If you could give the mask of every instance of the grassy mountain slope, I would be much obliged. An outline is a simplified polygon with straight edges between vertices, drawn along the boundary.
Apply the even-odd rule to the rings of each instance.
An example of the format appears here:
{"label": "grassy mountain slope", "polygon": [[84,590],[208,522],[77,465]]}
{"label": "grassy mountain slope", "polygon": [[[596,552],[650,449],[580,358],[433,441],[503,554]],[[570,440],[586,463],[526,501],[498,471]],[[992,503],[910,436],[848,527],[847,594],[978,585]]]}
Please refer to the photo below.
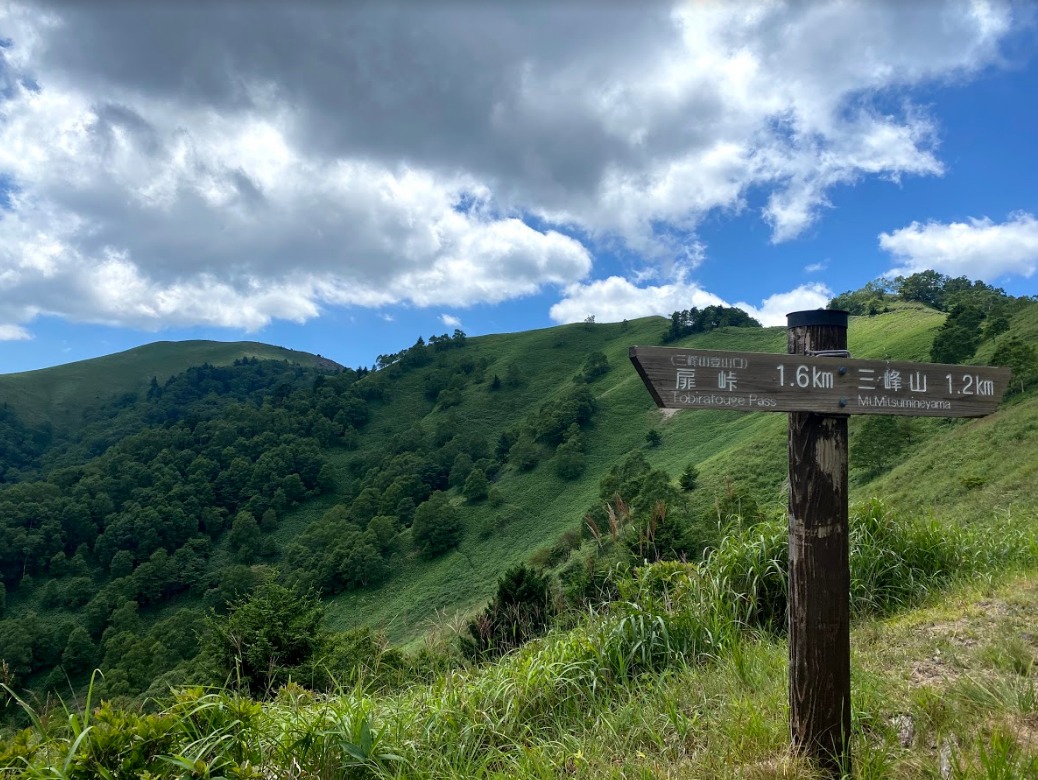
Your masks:
{"label": "grassy mountain slope", "polygon": [[[586,433],[588,466],[582,479],[567,482],[554,473],[551,462],[543,462],[529,475],[506,470],[495,486],[506,498],[505,506],[462,506],[470,533],[457,551],[432,562],[410,559],[395,569],[392,585],[378,591],[340,596],[328,607],[332,626],[373,625],[385,629],[392,640],[405,641],[419,637],[445,617],[479,608],[493,593],[499,574],[568,530],[580,528],[585,511],[598,499],[598,482],[609,467],[643,445],[649,429],[664,426],[664,446],[649,456],[652,461],[699,462],[726,448],[758,439],[761,429],[775,426],[752,415],[688,413],[689,420],[663,420],[626,356],[630,345],[657,342],[666,322],[658,317],[621,324],[578,324],[532,332],[469,340],[473,358],[488,357],[492,362],[486,374],[504,376],[509,362],[520,362],[529,381],[518,389],[492,394],[479,385],[469,388],[460,412],[464,429],[487,432],[493,438],[547,401],[557,398],[573,387],[572,379],[590,352],[602,350],[612,366],[606,375],[590,385],[600,405],[592,428]],[[781,329],[724,329],[683,342],[703,348],[776,351],[785,339]],[[423,410],[411,387],[404,385],[385,411],[382,433],[407,429]],[[363,437],[379,447],[378,428],[374,427]],[[433,409],[424,419],[431,427],[442,413]]]}
{"label": "grassy mountain slope", "polygon": [[944,431],[923,443],[907,460],[863,488],[911,512],[932,513],[938,517],[984,517],[992,511],[1007,513],[1038,510],[1038,400],[1034,396],[1006,405],[994,415],[971,422],[946,425]]}
{"label": "grassy mountain slope", "polygon": [[[412,557],[398,561],[391,584],[380,589],[342,594],[329,603],[329,622],[338,629],[367,624],[385,630],[394,642],[408,642],[481,606],[493,593],[497,577],[509,566],[525,560],[566,531],[580,529],[586,510],[598,501],[598,482],[611,466],[645,445],[650,429],[661,431],[663,445],[645,450],[649,462],[676,478],[689,462],[698,465],[701,486],[690,499],[699,514],[710,515],[716,498],[733,484],[760,504],[783,505],[786,473],[786,415],[691,410],[672,415],[657,410],[626,356],[629,346],[656,343],[667,321],[650,318],[622,324],[578,324],[525,333],[469,339],[471,355],[491,360],[486,376],[504,375],[509,362],[520,362],[530,381],[519,389],[490,393],[483,384],[469,386],[457,411],[462,429],[483,431],[492,439],[541,404],[566,392],[588,353],[602,349],[610,363],[610,371],[590,385],[600,407],[586,436],[588,465],[582,478],[568,482],[555,475],[550,459],[526,475],[506,467],[494,487],[506,498],[503,506],[467,505],[456,497],[469,531],[458,550],[431,562]],[[880,316],[852,318],[848,341],[854,356],[925,360],[934,331],[945,316],[919,304],[905,303]],[[385,436],[406,430],[417,422],[432,428],[444,413],[419,397],[420,375],[401,378],[391,399],[362,438],[362,449],[385,446]],[[785,328],[724,328],[678,341],[677,346],[781,353],[785,351]],[[349,455],[339,465],[345,471]]]}
{"label": "grassy mountain slope", "polygon": [[[713,524],[719,520],[716,502],[734,497],[741,512],[785,506],[786,415],[707,411],[666,414],[657,409],[627,358],[629,346],[658,344],[667,320],[650,318],[621,323],[584,323],[522,333],[433,342],[401,353],[396,362],[366,376],[316,377],[299,370],[293,395],[278,401],[275,384],[233,413],[217,412],[216,391],[206,384],[193,410],[177,411],[172,391],[137,407],[127,431],[136,431],[144,419],[179,420],[176,427],[144,435],[133,452],[157,458],[155,479],[205,495],[205,480],[185,478],[209,473],[225,517],[206,520],[207,545],[181,555],[170,576],[176,604],[164,602],[139,571],[158,541],[141,553],[134,551],[135,534],[122,532],[160,508],[159,520],[181,516],[162,503],[171,492],[140,482],[142,508],[132,505],[131,485],[118,489],[121,509],[103,522],[108,553],[84,550],[92,587],[112,589],[111,601],[98,606],[93,635],[98,642],[105,620],[116,621],[115,605],[143,592],[140,626],[147,628],[185,607],[199,616],[210,595],[220,599],[270,566],[293,578],[326,567],[354,567],[351,551],[336,544],[363,531],[372,514],[355,513],[354,503],[393,453],[422,452],[418,460],[439,469],[435,490],[445,489],[452,438],[481,438],[492,456],[502,434],[541,419],[543,411],[585,386],[598,408],[581,433],[587,463],[582,475],[565,479],[557,472],[553,444],[538,442],[538,465],[526,472],[502,454],[487,459],[498,471],[488,500],[467,502],[457,481],[447,493],[464,526],[460,546],[432,560],[420,555],[407,528],[383,551],[388,580],[324,580],[327,625],[339,631],[365,625],[384,630],[394,644],[414,644],[442,625],[470,617],[490,599],[504,570],[521,561],[559,564],[580,534],[587,510],[601,506],[600,482],[610,469],[637,451],[674,481],[690,463],[699,469],[699,487],[683,498],[690,518]],[[886,474],[854,472],[854,497],[888,496],[895,508],[990,516],[991,507],[1034,507],[1034,450],[1026,443],[1038,411],[1026,395],[992,417],[975,421],[922,420]],[[286,351],[259,345],[163,344],[98,361],[75,365],[0,380],[34,380],[33,393],[51,403],[68,390],[61,377],[99,396],[106,376],[122,387],[146,388],[149,380],[183,364],[235,359],[244,353],[286,359]],[[885,314],[850,319],[849,345],[853,356],[923,360],[946,315],[917,304],[893,302]],[[262,478],[250,475],[281,441],[272,426],[299,436],[320,436],[319,456],[334,479],[319,491],[311,474],[305,496],[278,498],[280,480],[292,477],[288,459],[265,464]],[[33,571],[38,581],[22,589],[13,569],[8,578],[7,615],[21,619],[76,600],[71,572],[47,591],[49,564]],[[785,328],[724,328],[684,338],[678,346],[785,353]],[[7,558],[23,566],[24,535],[48,550],[40,561],[50,560],[53,544],[28,514],[12,526]],[[256,523],[272,505],[277,517],[254,532],[257,549],[243,554],[243,533],[229,533],[241,509],[250,506]],[[589,383],[574,383],[589,355],[601,351],[609,369]],[[344,415],[364,408],[359,430],[329,434],[341,403]],[[1034,306],[1018,312],[1006,339],[1035,326]],[[71,465],[76,452],[107,453],[109,441],[92,439],[60,462]],[[67,544],[54,569],[73,572],[76,544]],[[298,558],[299,543],[318,527],[327,534],[310,543],[311,558]],[[116,409],[93,425],[116,429],[125,416]],[[186,462],[163,453],[166,446],[196,448]],[[865,432],[865,417],[851,420],[852,446]],[[98,480],[126,468],[108,457]],[[459,382],[446,393],[436,389],[436,374]],[[238,423],[250,430],[251,444],[233,441]],[[62,410],[88,407],[91,397],[74,397]],[[64,621],[80,621],[79,612],[72,608],[54,613]],[[1006,447],[1019,446],[1020,457],[1004,466]],[[115,562],[113,543],[132,552]],[[335,506],[342,518],[329,524],[324,515]],[[321,548],[334,552],[330,561],[316,562]],[[298,447],[283,458],[311,458]],[[186,528],[198,512],[185,504]],[[98,529],[71,530],[92,540]],[[190,435],[196,421],[217,416]],[[659,433],[658,446],[648,444],[649,432]],[[258,380],[262,366],[246,367]]]}
{"label": "grassy mountain slope", "polygon": [[[105,649],[105,697],[136,662],[149,663],[199,626],[210,595],[203,584],[234,568],[242,578],[277,565],[291,576],[303,572],[291,553],[314,527],[330,528],[322,543],[342,561],[335,536],[358,535],[369,517],[355,507],[393,453],[420,452],[415,469],[452,462],[451,436],[482,437],[492,453],[502,433],[542,419],[544,408],[587,386],[599,408],[582,432],[588,465],[577,479],[558,476],[551,444],[539,441],[539,462],[531,471],[502,456],[492,499],[467,502],[456,480],[448,493],[465,526],[460,547],[431,560],[417,554],[408,528],[398,536],[385,584],[338,592],[324,603],[328,628],[381,627],[395,644],[417,646],[431,633],[449,640],[408,661],[406,682],[384,684],[333,659],[344,693],[324,697],[291,685],[262,709],[228,693],[187,690],[154,724],[108,711],[77,749],[87,763],[94,743],[170,728],[202,711],[235,713],[236,747],[222,758],[210,748],[223,740],[199,735],[208,761],[243,761],[271,770],[301,757],[268,735],[313,726],[312,774],[325,777],[355,758],[376,776],[665,776],[812,777],[811,770],[790,757],[787,746],[783,639],[772,633],[784,608],[786,415],[697,412],[665,414],[656,409],[626,357],[630,345],[657,343],[667,321],[650,318],[618,324],[581,324],[404,351],[396,363],[364,377],[296,371],[294,392],[277,393],[279,379],[231,414],[220,411],[205,423],[181,421],[167,431],[197,442],[232,441],[234,420],[255,428],[256,451],[235,444],[248,458],[222,456],[220,446],[205,453],[246,467],[283,443],[274,425],[300,436],[320,435],[322,456],[337,479],[296,502],[278,504],[276,523],[254,531],[263,544],[251,557],[241,558],[242,533],[214,531],[203,556],[178,555],[204,586],[181,587],[172,600],[114,603],[98,645]],[[945,776],[946,753],[959,763],[950,776],[1022,777],[1038,771],[1033,737],[1035,644],[1031,632],[1036,595],[1038,500],[1038,398],[1033,390],[1007,399],[996,414],[977,420],[912,419],[908,432],[875,469],[855,461],[855,446],[877,433],[870,423],[895,418],[859,417],[851,419],[852,501],[881,497],[855,508],[851,525],[856,777]],[[579,529],[586,511],[599,503],[599,480],[634,451],[675,479],[689,463],[699,468],[699,487],[683,500],[697,518],[716,516],[715,501],[731,494],[763,511],[731,523],[717,553],[700,565],[666,562],[617,576],[612,603],[567,616],[552,632],[496,663],[474,666],[461,662],[452,634],[493,595],[501,572],[519,561],[558,562],[559,535]],[[881,315],[852,318],[848,342],[853,356],[925,360],[945,314],[897,300]],[[105,584],[105,574],[86,569],[78,554],[55,562],[80,577],[51,588],[19,584],[6,597],[11,630],[85,614],[70,587]],[[678,346],[784,353],[785,329],[726,328],[686,338]],[[1038,340],[1038,306],[1023,300],[1006,331],[984,341],[973,360],[986,363],[1007,339]],[[361,431],[320,434],[346,397],[365,399]],[[0,767],[49,743],[59,760],[67,751],[57,728],[41,739],[0,745]],[[146,595],[160,593],[162,557],[152,556],[121,580]],[[169,677],[159,665],[144,682],[152,696],[189,681],[195,660],[187,656]],[[171,438],[156,432],[139,438],[135,452],[161,451],[165,477],[177,483]],[[573,383],[589,353],[604,352],[610,369],[586,385]],[[899,746],[901,717],[908,714],[917,734],[911,751]],[[378,668],[383,656],[376,643],[352,649]],[[446,393],[437,390],[436,372],[458,380]],[[70,639],[60,660],[85,655]],[[232,469],[213,480],[226,495]],[[217,402],[203,375],[201,401]],[[1017,577],[1008,589],[992,590],[1004,575]],[[142,514],[135,508],[111,517],[122,522]],[[125,472],[128,463],[108,460],[108,472]],[[175,381],[162,398],[172,413]],[[935,602],[948,585],[967,588]],[[929,597],[929,611],[904,612]],[[22,537],[12,537],[7,551],[22,550]],[[134,412],[142,420],[157,409],[146,405]],[[160,491],[137,493],[146,506]],[[242,366],[259,379],[264,365]],[[163,777],[163,758],[148,768]],[[34,497],[21,484],[10,493]],[[48,599],[67,611],[47,612]],[[402,663],[391,649],[386,664]]]}
{"label": "grassy mountain slope", "polygon": [[[1032,393],[1006,399],[995,414],[978,420],[930,421],[929,433],[906,460],[856,491],[881,496],[911,512],[930,513],[937,517],[985,518],[991,513],[1035,512],[1038,506],[1038,399]],[[1012,319],[1011,328],[1001,339],[1017,338],[1028,344],[1038,344],[1038,305],[1022,308]],[[980,344],[973,363],[988,364],[1001,340],[993,339]]]}
{"label": "grassy mountain slope", "polygon": [[136,393],[146,388],[151,378],[155,376],[160,383],[190,367],[204,364],[225,365],[246,357],[287,361],[307,366],[336,367],[333,362],[307,353],[254,342],[221,342],[197,340],[176,342],[158,342],[111,355],[28,372],[0,375],[0,403],[7,403],[28,425],[49,422],[58,425],[76,422],[83,408],[125,393]]}

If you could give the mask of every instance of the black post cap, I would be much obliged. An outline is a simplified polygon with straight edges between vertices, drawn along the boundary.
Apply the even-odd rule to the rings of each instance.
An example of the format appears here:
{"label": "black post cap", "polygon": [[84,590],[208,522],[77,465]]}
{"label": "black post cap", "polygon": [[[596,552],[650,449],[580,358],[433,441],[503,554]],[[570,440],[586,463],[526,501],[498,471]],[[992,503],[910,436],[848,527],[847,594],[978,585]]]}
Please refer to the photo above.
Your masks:
{"label": "black post cap", "polygon": [[844,310],[828,309],[815,309],[794,312],[787,314],[787,327],[826,326],[848,328],[848,312]]}

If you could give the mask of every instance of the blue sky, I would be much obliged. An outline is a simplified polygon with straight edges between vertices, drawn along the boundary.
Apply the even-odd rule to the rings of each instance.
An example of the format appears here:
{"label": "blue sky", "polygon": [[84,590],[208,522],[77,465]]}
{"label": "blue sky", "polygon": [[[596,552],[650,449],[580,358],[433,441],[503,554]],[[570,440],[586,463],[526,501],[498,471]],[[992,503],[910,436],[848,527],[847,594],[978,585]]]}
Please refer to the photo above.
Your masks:
{"label": "blue sky", "polygon": [[371,3],[342,8],[315,1],[296,4],[213,3],[145,8],[126,3],[9,3],[0,7],[0,372],[23,371],[114,352],[159,339],[256,340],[314,352],[355,367],[456,326],[473,335],[541,328],[594,315],[600,323],[719,302],[742,305],[770,325],[883,274],[928,269],[985,280],[1018,295],[1038,293],[1038,191],[1036,19],[1030,4],[917,2],[619,4]]}

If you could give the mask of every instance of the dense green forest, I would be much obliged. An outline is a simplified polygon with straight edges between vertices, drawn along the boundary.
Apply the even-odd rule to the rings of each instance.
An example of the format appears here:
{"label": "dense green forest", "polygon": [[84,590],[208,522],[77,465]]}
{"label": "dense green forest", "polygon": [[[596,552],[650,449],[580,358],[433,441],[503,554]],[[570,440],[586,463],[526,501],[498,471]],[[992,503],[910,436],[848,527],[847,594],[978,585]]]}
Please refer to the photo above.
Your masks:
{"label": "dense green forest", "polygon": [[[0,679],[14,692],[85,691],[94,668],[93,694],[123,701],[165,695],[172,685],[229,684],[257,696],[272,695],[290,680],[321,691],[362,679],[379,689],[397,689],[462,665],[496,658],[602,604],[623,600],[638,566],[655,561],[698,561],[766,520],[783,499],[784,432],[782,416],[700,412],[661,416],[625,359],[631,344],[676,343],[705,348],[782,350],[784,330],[764,328],[738,310],[712,307],[627,323],[586,323],[514,335],[470,338],[458,330],[378,358],[371,370],[250,357],[145,377],[126,372],[124,389],[108,398],[79,400],[76,414],[30,406],[31,381],[0,406]],[[1009,365],[1015,372],[1007,403],[1020,408],[1038,382],[1038,303],[977,282],[926,272],[838,295],[829,305],[852,312],[851,346],[856,355]],[[896,495],[900,469],[975,423],[871,416],[852,425],[852,476],[862,495],[885,484]],[[929,507],[967,502],[995,484],[976,467]],[[753,625],[780,631],[784,601],[772,594]],[[15,724],[26,714],[8,698],[3,716]],[[442,625],[453,621],[458,628],[444,647]]]}

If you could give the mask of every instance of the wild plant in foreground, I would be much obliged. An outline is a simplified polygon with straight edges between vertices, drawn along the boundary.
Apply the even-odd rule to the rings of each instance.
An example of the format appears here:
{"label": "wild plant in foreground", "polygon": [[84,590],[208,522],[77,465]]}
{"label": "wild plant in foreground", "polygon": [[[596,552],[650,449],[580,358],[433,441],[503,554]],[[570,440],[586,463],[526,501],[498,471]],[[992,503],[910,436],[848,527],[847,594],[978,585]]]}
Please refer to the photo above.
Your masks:
{"label": "wild plant in foreground", "polygon": [[[680,745],[696,737],[697,716],[673,703],[654,719],[631,709],[633,697],[663,675],[722,659],[748,689],[760,685],[739,650],[754,632],[780,632],[784,625],[786,570],[785,518],[777,516],[729,535],[701,564],[660,563],[617,575],[619,600],[523,646],[491,665],[445,670],[431,682],[376,696],[358,686],[327,697],[290,684],[263,706],[228,690],[182,689],[161,713],[140,714],[108,706],[51,719],[28,711],[34,726],[0,747],[0,772],[22,777],[294,777],[298,778],[515,776],[556,775],[563,764],[579,775],[585,736],[635,729],[640,736],[617,741],[634,750],[681,752]],[[1007,533],[985,535],[968,527],[940,528],[934,523],[903,523],[891,517],[877,501],[859,507],[851,518],[852,590],[856,613],[885,612],[912,602],[955,575],[975,573],[998,563],[1033,563],[1035,544],[1006,518]],[[1010,684],[963,684],[957,695],[964,703],[1005,708],[1030,718],[1036,709],[1033,680],[1029,673]],[[743,709],[739,735],[756,755],[766,755],[782,737],[742,696],[728,703]],[[991,776],[1028,766],[1008,741],[992,738],[979,747],[978,763]],[[890,765],[891,753],[864,751],[858,768],[880,777]],[[883,722],[879,713],[868,730]]]}

